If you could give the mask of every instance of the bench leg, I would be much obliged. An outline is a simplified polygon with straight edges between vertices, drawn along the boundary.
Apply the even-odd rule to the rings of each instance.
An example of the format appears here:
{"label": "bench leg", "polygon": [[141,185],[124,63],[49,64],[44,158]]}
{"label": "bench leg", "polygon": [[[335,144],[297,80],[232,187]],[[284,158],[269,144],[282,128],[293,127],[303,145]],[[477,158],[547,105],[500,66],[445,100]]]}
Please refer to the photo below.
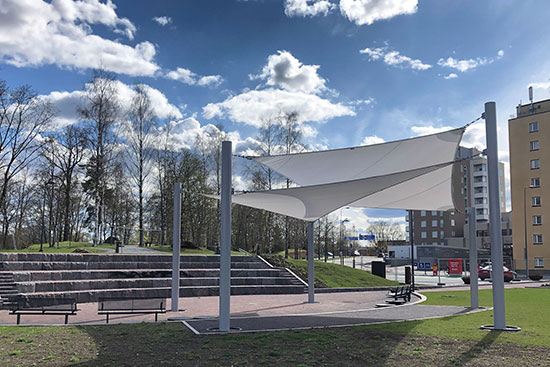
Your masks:
{"label": "bench leg", "polygon": [[106,317],[106,322],[108,325],[109,321],[109,315],[107,312]]}
{"label": "bench leg", "polygon": [[65,314],[65,322],[63,323],[68,324],[68,318],[69,314]]}
{"label": "bench leg", "polygon": [[16,322],[19,326],[20,322],[20,319],[21,315],[19,314],[17,314],[17,321]]}
{"label": "bench leg", "polygon": [[158,320],[158,313],[155,313],[155,322],[159,321]]}

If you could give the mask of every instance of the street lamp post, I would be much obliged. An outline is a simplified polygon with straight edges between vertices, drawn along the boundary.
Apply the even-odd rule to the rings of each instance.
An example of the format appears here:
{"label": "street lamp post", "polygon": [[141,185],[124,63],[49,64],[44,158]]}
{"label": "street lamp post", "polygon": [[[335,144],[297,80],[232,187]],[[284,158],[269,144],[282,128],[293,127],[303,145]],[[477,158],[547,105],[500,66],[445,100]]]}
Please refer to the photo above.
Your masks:
{"label": "street lamp post", "polygon": [[49,180],[44,185],[43,195],[42,206],[41,230],[40,235],[40,247],[39,252],[43,252],[44,233],[45,229],[45,210],[46,194],[49,186],[53,186],[53,181]]}
{"label": "street lamp post", "polygon": [[350,221],[347,219],[343,220],[342,215],[343,210],[345,209],[349,209],[349,207],[342,207],[340,211],[340,257],[341,265],[344,265],[343,248],[343,224]]}

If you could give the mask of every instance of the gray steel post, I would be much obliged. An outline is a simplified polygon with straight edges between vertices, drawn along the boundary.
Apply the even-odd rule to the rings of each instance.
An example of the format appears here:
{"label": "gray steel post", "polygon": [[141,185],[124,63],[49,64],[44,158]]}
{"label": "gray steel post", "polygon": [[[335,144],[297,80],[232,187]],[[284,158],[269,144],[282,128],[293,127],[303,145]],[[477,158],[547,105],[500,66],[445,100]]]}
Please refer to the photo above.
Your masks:
{"label": "gray steel post", "polygon": [[414,228],[413,217],[412,213],[414,211],[410,210],[408,211],[409,215],[409,231],[410,249],[411,255],[410,253],[411,263],[411,290],[415,290],[414,268],[414,249],[413,234]]}
{"label": "gray steel post", "polygon": [[232,192],[231,188],[232,180],[232,145],[231,141],[222,141],[222,148],[221,183],[221,224],[220,229],[221,233],[220,244],[220,278],[219,301],[219,331],[230,331],[230,308],[231,256],[231,214]]}
{"label": "gray steel post", "polygon": [[494,310],[494,328],[497,330],[506,330],[504,292],[503,255],[501,224],[499,186],[498,159],[497,124],[496,111],[496,106],[495,102],[487,102],[485,105],[485,111],[484,116],[486,123],[487,155],[488,177],[489,206],[491,249],[492,273],[493,304]]}
{"label": "gray steel post", "polygon": [[308,235],[308,249],[307,253],[308,263],[308,303],[315,303],[314,296],[315,298],[314,291],[314,226],[314,222],[308,222],[307,237]]}
{"label": "gray steel post", "polygon": [[172,267],[172,279],[171,302],[171,312],[178,312],[179,307],[179,295],[180,273],[180,263],[181,235],[180,237],[181,229],[181,193],[182,183],[174,183],[174,200],[173,223],[173,244]]}
{"label": "gray steel post", "polygon": [[529,277],[528,255],[528,248],[527,223],[527,219],[526,206],[527,208],[526,193],[527,189],[528,188],[524,187],[523,194],[524,216],[524,257],[525,261],[526,279],[530,278]]}
{"label": "gray steel post", "polygon": [[468,210],[469,239],[469,251],[470,273],[470,294],[471,308],[479,308],[478,283],[478,263],[477,252],[476,229],[476,221],[475,208],[471,207]]}

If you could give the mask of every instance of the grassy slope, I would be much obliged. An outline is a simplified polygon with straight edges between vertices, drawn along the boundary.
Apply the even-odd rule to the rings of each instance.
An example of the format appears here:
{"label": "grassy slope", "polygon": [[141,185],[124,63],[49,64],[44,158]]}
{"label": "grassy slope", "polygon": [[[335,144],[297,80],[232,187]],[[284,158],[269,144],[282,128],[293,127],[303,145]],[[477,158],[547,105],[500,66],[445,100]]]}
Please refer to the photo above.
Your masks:
{"label": "grassy slope", "polygon": [[[375,276],[368,272],[337,264],[327,263],[320,261],[315,261],[315,278],[331,288],[348,287],[362,287],[385,286],[393,286],[399,283],[376,276]],[[301,260],[288,259],[286,260],[303,270],[304,273],[307,273],[307,261]]]}
{"label": "grassy slope", "polygon": [[[106,252],[92,247],[92,243],[88,242],[73,242],[65,241],[63,242],[59,242],[57,247],[50,248],[48,244],[43,244],[43,253],[67,253],[72,252],[76,249],[84,249],[87,251],[94,253],[104,253]],[[2,250],[2,252],[39,252],[40,248],[40,244],[33,244],[24,249],[18,250]],[[97,247],[106,248],[114,248],[114,245],[103,244]]]}
{"label": "grassy slope", "polygon": [[[455,317],[380,325],[368,326],[373,329],[383,329],[389,332],[435,336],[439,336],[449,338],[482,341],[488,338],[494,338],[494,342],[507,342],[527,346],[528,345],[550,347],[550,315],[548,311],[550,303],[550,289],[505,289],[505,295],[506,323],[510,325],[522,327],[520,332],[500,332],[490,333],[478,329],[482,325],[493,324],[493,314],[492,310]],[[426,292],[425,294],[428,298],[425,304],[430,305],[446,305],[469,306],[469,291],[450,291],[448,292]],[[481,306],[492,307],[492,290],[481,290],[479,294]]]}

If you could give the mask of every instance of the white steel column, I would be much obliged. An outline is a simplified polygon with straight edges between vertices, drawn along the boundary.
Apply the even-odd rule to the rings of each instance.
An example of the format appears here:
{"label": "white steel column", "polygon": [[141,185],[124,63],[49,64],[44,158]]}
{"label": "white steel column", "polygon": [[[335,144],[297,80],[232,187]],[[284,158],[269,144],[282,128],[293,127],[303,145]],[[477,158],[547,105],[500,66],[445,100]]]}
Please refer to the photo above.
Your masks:
{"label": "white steel column", "polygon": [[181,191],[182,183],[174,183],[174,200],[173,223],[173,245],[172,268],[172,279],[171,302],[171,312],[178,312],[179,300],[180,267],[181,231]]}
{"label": "white steel column", "polygon": [[469,251],[470,273],[470,294],[471,308],[479,308],[478,285],[478,262],[477,251],[476,228],[476,221],[475,208],[471,206],[468,210],[469,239]]}
{"label": "white steel column", "polygon": [[308,240],[308,248],[307,252],[308,262],[308,303],[314,303],[314,222],[308,222],[307,236]]}
{"label": "white steel column", "polygon": [[492,272],[492,281],[494,316],[494,329],[499,330],[506,330],[504,292],[503,255],[501,225],[499,188],[498,159],[497,123],[495,102],[487,102],[485,105],[485,111],[484,116],[486,124],[487,155],[488,175],[489,208]]}
{"label": "white steel column", "polygon": [[231,141],[222,141],[222,148],[221,183],[221,221],[220,229],[221,233],[220,244],[220,277],[219,300],[219,331],[230,331],[230,307],[231,257],[231,214],[232,192],[231,188],[232,180],[232,145]]}

